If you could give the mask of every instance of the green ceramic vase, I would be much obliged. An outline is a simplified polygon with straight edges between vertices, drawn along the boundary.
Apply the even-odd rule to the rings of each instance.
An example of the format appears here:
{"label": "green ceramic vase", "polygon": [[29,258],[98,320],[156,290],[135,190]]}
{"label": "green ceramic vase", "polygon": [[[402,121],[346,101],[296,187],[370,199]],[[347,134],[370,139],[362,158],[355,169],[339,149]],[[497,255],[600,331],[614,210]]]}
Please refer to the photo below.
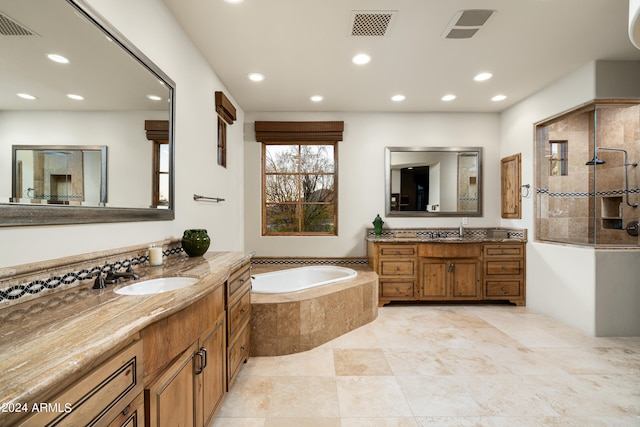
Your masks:
{"label": "green ceramic vase", "polygon": [[189,257],[196,257],[204,255],[207,251],[211,241],[206,229],[189,229],[185,230],[181,241],[183,249]]}

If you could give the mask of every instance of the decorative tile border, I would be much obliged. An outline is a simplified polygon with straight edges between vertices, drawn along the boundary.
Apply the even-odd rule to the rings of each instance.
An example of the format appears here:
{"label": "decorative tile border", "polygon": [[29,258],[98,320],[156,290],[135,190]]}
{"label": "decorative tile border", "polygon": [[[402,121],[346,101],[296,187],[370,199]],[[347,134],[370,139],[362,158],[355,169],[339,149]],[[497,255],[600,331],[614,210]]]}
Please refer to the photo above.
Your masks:
{"label": "decorative tile border", "polygon": [[[28,275],[31,279],[27,279],[23,282],[18,279],[17,284],[15,279],[11,279],[0,281],[0,287],[3,282],[14,282],[14,284],[0,288],[0,306],[10,305],[40,296],[48,291],[68,289],[95,279],[97,274],[112,271],[116,272],[125,270],[131,267],[143,264],[149,261],[149,256],[145,249],[140,249],[137,255],[126,257],[111,256],[107,258],[95,259],[91,262],[106,262],[92,265],[88,262],[80,268],[68,271],[57,271],[53,272],[48,269]],[[163,258],[180,254],[184,251],[181,246],[174,246],[163,249]]]}
{"label": "decorative tile border", "polygon": [[[550,197],[564,197],[573,198],[588,197],[592,197],[594,194],[593,192],[550,192],[549,189],[537,188],[535,193],[542,195],[546,195]],[[619,195],[632,194],[636,193],[640,194],[640,188],[626,190],[622,189],[614,190],[598,191],[594,195],[598,197],[605,196]]]}
{"label": "decorative tile border", "polygon": [[[442,238],[453,237],[457,237],[459,232],[458,228],[426,228],[424,229],[383,229],[381,236],[383,238],[398,238],[400,235],[409,233],[419,239],[428,239],[436,236]],[[487,238],[490,230],[496,230],[496,228],[485,229],[465,228],[464,229],[464,236],[474,238]],[[526,239],[526,234],[525,230],[519,229],[497,228],[507,232],[508,238]],[[373,228],[366,228],[366,238],[376,238],[375,232]]]}

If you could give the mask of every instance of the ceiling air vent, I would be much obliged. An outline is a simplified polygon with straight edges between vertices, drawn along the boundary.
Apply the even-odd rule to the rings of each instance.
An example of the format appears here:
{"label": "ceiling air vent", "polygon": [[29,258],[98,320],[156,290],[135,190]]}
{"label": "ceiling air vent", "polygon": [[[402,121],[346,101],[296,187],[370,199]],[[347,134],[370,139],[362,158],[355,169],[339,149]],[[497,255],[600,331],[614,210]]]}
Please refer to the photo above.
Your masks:
{"label": "ceiling air vent", "polygon": [[398,11],[353,11],[350,29],[350,35],[356,37],[382,37],[386,36],[391,25]]}
{"label": "ceiling air vent", "polygon": [[465,39],[473,37],[495,12],[494,10],[474,9],[476,10],[463,10],[456,13],[443,33],[443,37],[451,39]]}
{"label": "ceiling air vent", "polygon": [[0,35],[9,36],[32,36],[36,34],[29,30],[12,19],[0,11]]}

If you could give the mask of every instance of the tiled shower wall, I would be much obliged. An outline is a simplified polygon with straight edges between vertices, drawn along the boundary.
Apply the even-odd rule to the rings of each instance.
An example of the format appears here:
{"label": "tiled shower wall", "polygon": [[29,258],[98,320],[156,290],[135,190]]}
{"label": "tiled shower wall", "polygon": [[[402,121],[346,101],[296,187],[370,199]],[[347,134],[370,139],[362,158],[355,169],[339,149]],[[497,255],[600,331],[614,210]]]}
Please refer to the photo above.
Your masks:
{"label": "tiled shower wall", "polygon": [[[624,153],[599,150],[598,157],[606,161],[604,165],[592,166],[584,165],[593,158],[594,130],[594,119],[596,128],[595,140],[598,147],[625,149],[629,154],[629,163],[640,161],[640,105],[627,106],[597,106],[595,110],[573,113],[537,130],[537,167],[538,171],[537,204],[537,239],[580,244],[608,244],[637,245],[640,241],[637,237],[629,235],[624,229],[628,222],[640,220],[639,208],[626,206]],[[550,176],[550,141],[568,141],[568,167],[566,176]],[[629,166],[629,197],[631,203],[640,202],[640,167]],[[603,212],[603,203],[606,207]]]}

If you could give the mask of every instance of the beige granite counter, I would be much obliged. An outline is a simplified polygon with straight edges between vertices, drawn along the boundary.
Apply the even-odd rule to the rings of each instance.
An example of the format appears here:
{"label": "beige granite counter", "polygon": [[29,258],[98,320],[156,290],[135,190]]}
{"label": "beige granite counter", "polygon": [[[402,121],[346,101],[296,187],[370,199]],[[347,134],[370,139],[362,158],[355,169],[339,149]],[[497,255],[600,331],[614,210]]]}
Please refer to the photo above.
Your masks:
{"label": "beige granite counter", "polygon": [[[246,254],[238,252],[208,252],[204,257],[192,258],[182,255],[167,258],[163,266],[157,267],[142,265],[134,269],[141,280],[158,277],[175,276],[189,276],[201,279],[197,284],[179,290],[153,295],[129,296],[116,294],[114,290],[133,282],[129,279],[118,285],[110,285],[104,290],[94,290],[89,286],[84,285],[15,305],[0,309],[0,404],[30,404],[44,402],[56,390],[71,384],[119,350],[137,338],[139,332],[147,326],[180,310],[224,284],[231,270],[249,259]],[[0,426],[12,414],[0,413]]]}
{"label": "beige granite counter", "polygon": [[459,228],[430,228],[412,229],[408,228],[390,229],[383,229],[382,233],[379,237],[374,234],[373,229],[368,228],[365,232],[365,240],[369,242],[388,243],[503,243],[509,243],[510,242],[527,243],[527,229],[505,228],[480,228],[464,227],[462,237],[459,237]]}

